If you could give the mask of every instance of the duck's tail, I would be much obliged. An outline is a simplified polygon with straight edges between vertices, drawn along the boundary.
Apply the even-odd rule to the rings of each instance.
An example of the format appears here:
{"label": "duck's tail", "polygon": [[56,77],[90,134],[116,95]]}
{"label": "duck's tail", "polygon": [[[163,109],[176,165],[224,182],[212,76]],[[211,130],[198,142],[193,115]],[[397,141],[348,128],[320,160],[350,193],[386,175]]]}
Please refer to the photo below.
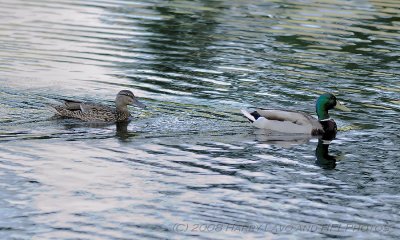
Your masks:
{"label": "duck's tail", "polygon": [[60,106],[56,104],[47,104],[47,108],[55,114],[60,114]]}
{"label": "duck's tail", "polygon": [[241,109],[242,114],[252,123],[256,121],[255,117],[247,111],[243,109]]}

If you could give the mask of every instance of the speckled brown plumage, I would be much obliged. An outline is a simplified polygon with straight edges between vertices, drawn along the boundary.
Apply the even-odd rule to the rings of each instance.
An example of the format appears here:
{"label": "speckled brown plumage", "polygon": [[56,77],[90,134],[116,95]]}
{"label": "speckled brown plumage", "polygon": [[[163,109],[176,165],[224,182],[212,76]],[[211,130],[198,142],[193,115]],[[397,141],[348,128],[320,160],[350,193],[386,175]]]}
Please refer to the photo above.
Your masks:
{"label": "speckled brown plumage", "polygon": [[140,107],[144,107],[144,105],[137,100],[131,91],[127,90],[123,90],[118,93],[115,101],[116,107],[114,108],[100,104],[79,102],[80,101],[64,100],[64,105],[51,105],[56,111],[59,116],[70,118],[75,118],[80,119],[84,121],[90,121],[113,122],[120,122],[129,120],[130,116],[131,116],[128,110],[127,105],[134,104]]}
{"label": "speckled brown plumage", "polygon": [[80,119],[84,121],[97,121],[112,122],[127,121],[130,116],[129,112],[122,111],[118,111],[109,107],[97,105],[87,110],[82,111],[81,109],[69,109],[64,105],[56,105],[58,106],[53,105],[53,107],[61,117],[74,118]]}

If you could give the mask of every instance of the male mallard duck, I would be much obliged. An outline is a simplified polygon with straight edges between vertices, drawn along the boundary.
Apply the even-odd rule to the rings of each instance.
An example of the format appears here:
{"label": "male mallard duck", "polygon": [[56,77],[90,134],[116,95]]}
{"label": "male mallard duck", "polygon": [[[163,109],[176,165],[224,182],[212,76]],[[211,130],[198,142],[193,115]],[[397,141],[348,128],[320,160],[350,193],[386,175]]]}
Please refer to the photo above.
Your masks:
{"label": "male mallard duck", "polygon": [[328,93],[324,93],[317,99],[316,106],[316,112],[318,116],[318,120],[308,114],[301,112],[281,110],[258,110],[250,113],[245,110],[241,110],[244,115],[252,122],[255,127],[263,129],[269,129],[274,131],[286,133],[319,135],[323,135],[327,138],[334,138],[336,134],[337,128],[335,121],[329,117],[328,110],[335,108],[345,111],[351,111],[337,100],[333,94]]}
{"label": "male mallard duck", "polygon": [[127,121],[130,116],[127,105],[135,105],[144,109],[145,105],[138,101],[132,92],[128,90],[121,90],[117,95],[115,101],[116,108],[112,108],[108,106],[103,105],[94,103],[76,101],[72,100],[64,100],[64,105],[50,105],[55,109],[57,114],[63,117],[73,118],[77,118],[86,121],[118,122]]}

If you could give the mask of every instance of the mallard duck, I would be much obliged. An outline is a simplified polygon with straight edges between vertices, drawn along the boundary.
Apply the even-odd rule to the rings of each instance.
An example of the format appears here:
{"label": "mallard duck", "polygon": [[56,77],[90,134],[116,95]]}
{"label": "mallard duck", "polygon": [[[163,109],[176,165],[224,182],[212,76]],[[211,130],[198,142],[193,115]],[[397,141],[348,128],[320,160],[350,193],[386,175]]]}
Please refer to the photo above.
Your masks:
{"label": "mallard duck", "polygon": [[114,122],[118,122],[127,121],[130,116],[127,105],[135,105],[142,108],[145,108],[145,105],[138,101],[132,92],[128,90],[121,90],[117,95],[115,101],[116,108],[114,108],[100,104],[70,100],[64,100],[64,105],[50,105],[56,110],[56,114],[63,117],[74,118],[80,119],[86,121]]}
{"label": "mallard duck", "polygon": [[318,116],[318,120],[308,114],[301,112],[282,110],[269,110],[261,109],[250,113],[245,110],[241,110],[242,112],[255,127],[263,129],[267,129],[279,132],[286,133],[300,134],[323,135],[327,138],[334,138],[337,131],[337,127],[335,122],[329,115],[328,111],[333,108],[345,111],[349,111],[351,110],[339,102],[333,94],[329,93],[324,93],[317,99],[316,106],[316,112]]}

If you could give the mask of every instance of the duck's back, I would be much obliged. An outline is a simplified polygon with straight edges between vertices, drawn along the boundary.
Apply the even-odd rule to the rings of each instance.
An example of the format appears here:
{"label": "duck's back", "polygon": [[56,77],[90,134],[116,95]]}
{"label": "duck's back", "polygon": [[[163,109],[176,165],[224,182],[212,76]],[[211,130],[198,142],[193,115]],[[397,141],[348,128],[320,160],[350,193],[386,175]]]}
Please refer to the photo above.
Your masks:
{"label": "duck's back", "polygon": [[117,120],[117,115],[116,110],[110,107],[104,105],[92,103],[85,103],[76,101],[66,100],[63,105],[51,105],[56,110],[59,115],[63,117],[74,118],[80,119],[86,121],[95,121],[112,122]]}

